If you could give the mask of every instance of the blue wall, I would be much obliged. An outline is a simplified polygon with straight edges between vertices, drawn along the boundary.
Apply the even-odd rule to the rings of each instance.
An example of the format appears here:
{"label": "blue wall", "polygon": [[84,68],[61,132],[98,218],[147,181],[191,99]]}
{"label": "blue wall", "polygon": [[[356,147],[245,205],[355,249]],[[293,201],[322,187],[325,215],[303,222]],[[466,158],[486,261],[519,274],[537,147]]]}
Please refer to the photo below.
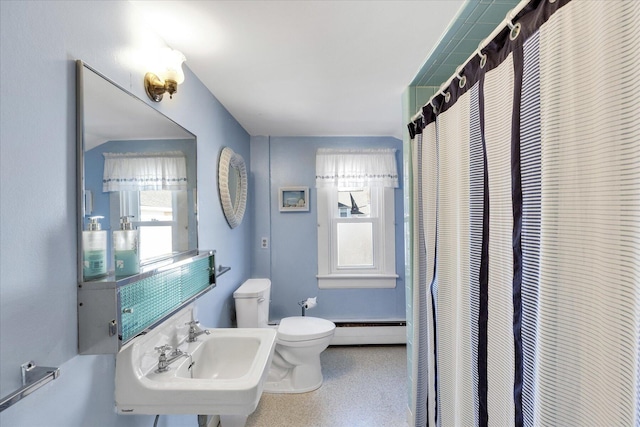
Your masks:
{"label": "blue wall", "polygon": [[[198,301],[199,318],[206,326],[230,326],[234,306],[231,293],[250,275],[250,220],[231,231],[224,218],[218,196],[216,166],[222,146],[229,146],[250,162],[250,138],[246,132],[189,69],[185,69],[186,79],[174,97],[155,105],[146,96],[142,83],[145,70],[136,61],[150,43],[161,47],[165,43],[142,24],[131,3],[126,1],[0,1],[0,83],[1,87],[0,130],[0,242],[0,396],[5,396],[21,386],[20,365],[32,359],[41,366],[59,366],[61,376],[0,414],[0,426],[59,427],[92,426],[152,426],[154,416],[119,416],[114,411],[114,355],[77,356],[76,209],[76,111],[75,104],[76,58],[82,60],[196,135],[198,148],[199,243],[201,248],[216,249],[218,262],[233,268],[220,279],[217,287]],[[161,417],[159,426],[195,426],[195,416]]]}
{"label": "blue wall", "polygon": [[[275,322],[283,317],[301,314],[297,302],[310,297],[318,296],[318,306],[309,311],[309,315],[327,318],[333,320],[405,320],[405,305],[403,214],[403,190],[399,188],[395,190],[396,250],[396,271],[400,276],[394,289],[318,289],[316,276],[317,272],[317,220],[315,178],[315,156],[317,148],[396,148],[399,174],[402,170],[402,141],[391,137],[255,137],[251,136],[251,192],[254,196],[252,215],[252,277],[270,277],[272,282],[270,319]],[[308,186],[310,190],[310,212],[280,213],[278,207],[278,188],[287,186]],[[260,249],[260,240],[263,236],[270,238],[270,248]]]}

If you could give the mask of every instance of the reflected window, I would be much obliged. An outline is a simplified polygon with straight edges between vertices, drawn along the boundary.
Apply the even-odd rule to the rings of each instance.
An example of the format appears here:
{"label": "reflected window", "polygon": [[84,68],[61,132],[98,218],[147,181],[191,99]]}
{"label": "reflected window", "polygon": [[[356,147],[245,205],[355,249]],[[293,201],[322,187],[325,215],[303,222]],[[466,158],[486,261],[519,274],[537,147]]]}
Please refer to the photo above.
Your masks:
{"label": "reflected window", "polygon": [[132,216],[132,225],[139,230],[139,249],[141,262],[150,261],[188,250],[188,236],[179,232],[188,228],[187,190],[146,190],[142,191],[118,191],[119,216]]}
{"label": "reflected window", "polygon": [[173,221],[173,209],[172,192],[170,191],[161,190],[157,191],[140,191],[140,221]]}
{"label": "reflected window", "polygon": [[147,260],[164,256],[173,252],[173,223],[174,219],[173,210],[173,198],[172,191],[160,190],[156,191],[139,191],[140,201],[140,224],[146,223],[143,225],[139,225],[140,241],[140,253],[141,259]]}
{"label": "reflected window", "polygon": [[146,260],[162,257],[172,253],[172,226],[143,226],[139,227],[140,239],[140,245],[139,249],[141,259]]}

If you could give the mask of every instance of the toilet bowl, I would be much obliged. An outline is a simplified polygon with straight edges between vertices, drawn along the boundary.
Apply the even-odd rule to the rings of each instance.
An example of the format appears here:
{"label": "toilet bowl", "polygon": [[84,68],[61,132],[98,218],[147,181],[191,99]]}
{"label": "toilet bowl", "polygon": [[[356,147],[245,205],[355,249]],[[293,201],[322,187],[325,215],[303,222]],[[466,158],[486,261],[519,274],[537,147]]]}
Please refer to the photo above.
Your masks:
{"label": "toilet bowl", "polygon": [[[282,319],[277,327],[276,346],[272,362],[264,388],[264,392],[279,393],[303,393],[317,389],[322,385],[323,379],[321,368],[320,355],[328,346],[333,336],[335,329],[335,324],[329,320],[306,316],[294,316]],[[268,327],[268,314],[271,283],[269,279],[249,279],[234,292],[238,327]]]}
{"label": "toilet bowl", "polygon": [[276,345],[273,361],[264,386],[264,391],[275,393],[301,393],[315,390],[322,385],[323,379],[321,368],[320,355],[328,346],[334,334],[335,326],[333,322],[319,318],[304,316],[282,318],[277,330]]}

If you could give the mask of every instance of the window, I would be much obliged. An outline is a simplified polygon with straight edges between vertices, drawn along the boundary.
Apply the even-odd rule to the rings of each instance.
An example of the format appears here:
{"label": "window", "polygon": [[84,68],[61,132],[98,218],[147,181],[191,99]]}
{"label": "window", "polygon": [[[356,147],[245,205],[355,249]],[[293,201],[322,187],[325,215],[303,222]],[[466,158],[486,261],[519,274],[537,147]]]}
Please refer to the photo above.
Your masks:
{"label": "window", "polygon": [[149,262],[189,250],[189,234],[179,230],[189,230],[187,166],[185,153],[178,151],[159,152],[102,153],[105,158],[103,178],[103,192],[110,192],[110,214],[112,231],[119,229],[119,220],[124,216],[129,216],[134,227],[139,230],[139,250],[141,263]]}
{"label": "window", "polygon": [[187,199],[187,190],[178,191],[162,190],[143,190],[141,191],[126,191],[112,192],[112,205],[117,210],[112,217],[117,218],[124,216],[132,217],[131,221],[134,227],[139,230],[139,249],[141,262],[151,261],[168,256],[178,252],[186,251],[188,247],[188,236],[178,231],[188,226]]}
{"label": "window", "polygon": [[[318,235],[318,283],[320,288],[392,288],[396,286],[395,257],[395,220],[394,187],[379,185],[366,180],[354,181],[351,173],[349,184],[361,184],[354,186],[342,185],[334,179],[322,179],[333,175],[322,169],[324,159],[318,159],[323,153],[319,151],[317,159]],[[339,161],[348,161],[343,152],[339,152]],[[328,162],[333,169],[335,158]],[[394,171],[390,173],[395,175],[395,156],[393,156]],[[380,154],[377,149],[374,154]]]}

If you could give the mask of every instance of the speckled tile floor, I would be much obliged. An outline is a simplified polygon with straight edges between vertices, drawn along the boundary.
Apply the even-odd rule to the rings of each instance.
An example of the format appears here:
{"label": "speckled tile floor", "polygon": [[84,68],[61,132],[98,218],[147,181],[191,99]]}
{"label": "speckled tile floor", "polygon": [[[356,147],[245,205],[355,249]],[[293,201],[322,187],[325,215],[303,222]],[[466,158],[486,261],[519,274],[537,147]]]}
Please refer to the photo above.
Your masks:
{"label": "speckled tile floor", "polygon": [[312,392],[300,394],[272,394],[264,393],[256,410],[247,420],[246,427],[407,427],[407,387],[406,346],[336,346],[330,347],[321,354],[324,382],[321,388]]}

